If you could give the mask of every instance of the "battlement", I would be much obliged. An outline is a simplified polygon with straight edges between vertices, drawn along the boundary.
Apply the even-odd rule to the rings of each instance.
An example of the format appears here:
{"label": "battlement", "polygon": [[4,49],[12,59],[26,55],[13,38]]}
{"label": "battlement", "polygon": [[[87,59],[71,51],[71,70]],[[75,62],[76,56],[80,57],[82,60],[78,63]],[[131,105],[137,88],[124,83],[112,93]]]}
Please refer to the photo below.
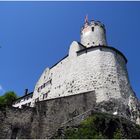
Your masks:
{"label": "battlement", "polygon": [[[87,23],[89,27],[90,26],[99,26],[103,28],[105,31],[105,26],[102,22],[98,21],[91,20],[91,21]],[[81,33],[85,27],[85,26],[84,24],[81,28]]]}
{"label": "battlement", "polygon": [[82,44],[88,48],[88,47],[100,45],[106,46],[107,45],[106,36],[106,32],[104,24],[99,21],[97,21],[91,20],[90,23],[86,17],[84,25],[82,27],[80,32],[81,38],[81,44]]}

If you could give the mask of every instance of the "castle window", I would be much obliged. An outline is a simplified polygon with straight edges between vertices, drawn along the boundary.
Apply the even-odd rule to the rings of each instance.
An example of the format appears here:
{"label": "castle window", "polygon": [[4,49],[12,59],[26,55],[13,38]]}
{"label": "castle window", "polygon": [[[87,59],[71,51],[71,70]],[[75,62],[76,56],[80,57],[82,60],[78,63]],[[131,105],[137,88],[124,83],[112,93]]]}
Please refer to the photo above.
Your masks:
{"label": "castle window", "polygon": [[47,98],[48,94],[49,93],[45,93],[44,95],[43,93],[43,99]]}
{"label": "castle window", "polygon": [[41,91],[41,87],[39,87],[38,90],[39,93]]}
{"label": "castle window", "polygon": [[44,94],[43,95],[43,99],[47,98],[48,94],[50,91],[50,90]]}
{"label": "castle window", "polygon": [[26,106],[30,106],[31,102],[30,102],[26,104],[28,105]]}
{"label": "castle window", "polygon": [[94,31],[94,27],[92,27],[92,31]]}
{"label": "castle window", "polygon": [[38,102],[39,100],[39,98],[37,98],[36,97],[35,102]]}
{"label": "castle window", "polygon": [[44,82],[44,87],[49,85],[50,83],[51,85],[52,80],[50,78],[50,80],[45,83]]}

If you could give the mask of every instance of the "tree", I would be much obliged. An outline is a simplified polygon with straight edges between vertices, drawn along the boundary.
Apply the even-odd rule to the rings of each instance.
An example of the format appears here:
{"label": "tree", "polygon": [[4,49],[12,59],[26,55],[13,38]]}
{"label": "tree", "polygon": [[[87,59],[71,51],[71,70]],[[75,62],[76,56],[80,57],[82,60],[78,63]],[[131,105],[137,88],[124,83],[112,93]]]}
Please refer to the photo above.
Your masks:
{"label": "tree", "polygon": [[0,96],[0,106],[8,106],[12,105],[13,101],[17,99],[17,97],[16,93],[12,91],[10,91],[6,92],[3,96]]}
{"label": "tree", "polygon": [[4,96],[0,96],[0,106],[4,106],[5,102],[4,101]]}

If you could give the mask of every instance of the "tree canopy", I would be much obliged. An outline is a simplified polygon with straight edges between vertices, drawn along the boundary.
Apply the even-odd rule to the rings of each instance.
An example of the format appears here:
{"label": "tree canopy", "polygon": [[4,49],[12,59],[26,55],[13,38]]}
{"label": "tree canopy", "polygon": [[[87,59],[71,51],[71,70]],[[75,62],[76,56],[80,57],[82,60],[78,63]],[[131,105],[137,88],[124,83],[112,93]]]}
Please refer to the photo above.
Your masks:
{"label": "tree canopy", "polygon": [[16,93],[12,91],[9,91],[4,94],[5,95],[0,96],[0,107],[7,106],[8,106],[12,105],[13,101],[17,99],[17,97]]}

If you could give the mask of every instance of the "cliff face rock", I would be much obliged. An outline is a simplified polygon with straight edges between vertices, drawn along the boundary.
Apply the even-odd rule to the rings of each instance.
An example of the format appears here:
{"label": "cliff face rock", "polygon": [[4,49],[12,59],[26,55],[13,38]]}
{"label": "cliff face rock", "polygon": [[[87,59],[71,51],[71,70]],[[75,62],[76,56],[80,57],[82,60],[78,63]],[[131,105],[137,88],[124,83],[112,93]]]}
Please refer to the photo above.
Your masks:
{"label": "cliff face rock", "polygon": [[94,139],[98,138],[103,139],[101,138],[110,139],[136,139],[140,138],[140,126],[125,119],[121,117],[119,117],[112,115],[103,113],[99,113],[93,112],[95,113],[91,113],[86,119],[75,125],[70,125],[73,123],[71,122],[64,126],[59,129],[56,134],[53,138],[57,138],[73,139]]}
{"label": "cliff face rock", "polygon": [[138,97],[136,97],[132,95],[131,94],[129,98],[128,98],[127,102],[124,102],[124,100],[120,98],[121,99],[118,99],[112,98],[107,101],[103,101],[99,103],[96,103],[96,105],[94,109],[96,109],[100,111],[100,112],[104,112],[115,115],[120,116],[129,120],[135,123],[140,125],[140,103],[137,98]]}

